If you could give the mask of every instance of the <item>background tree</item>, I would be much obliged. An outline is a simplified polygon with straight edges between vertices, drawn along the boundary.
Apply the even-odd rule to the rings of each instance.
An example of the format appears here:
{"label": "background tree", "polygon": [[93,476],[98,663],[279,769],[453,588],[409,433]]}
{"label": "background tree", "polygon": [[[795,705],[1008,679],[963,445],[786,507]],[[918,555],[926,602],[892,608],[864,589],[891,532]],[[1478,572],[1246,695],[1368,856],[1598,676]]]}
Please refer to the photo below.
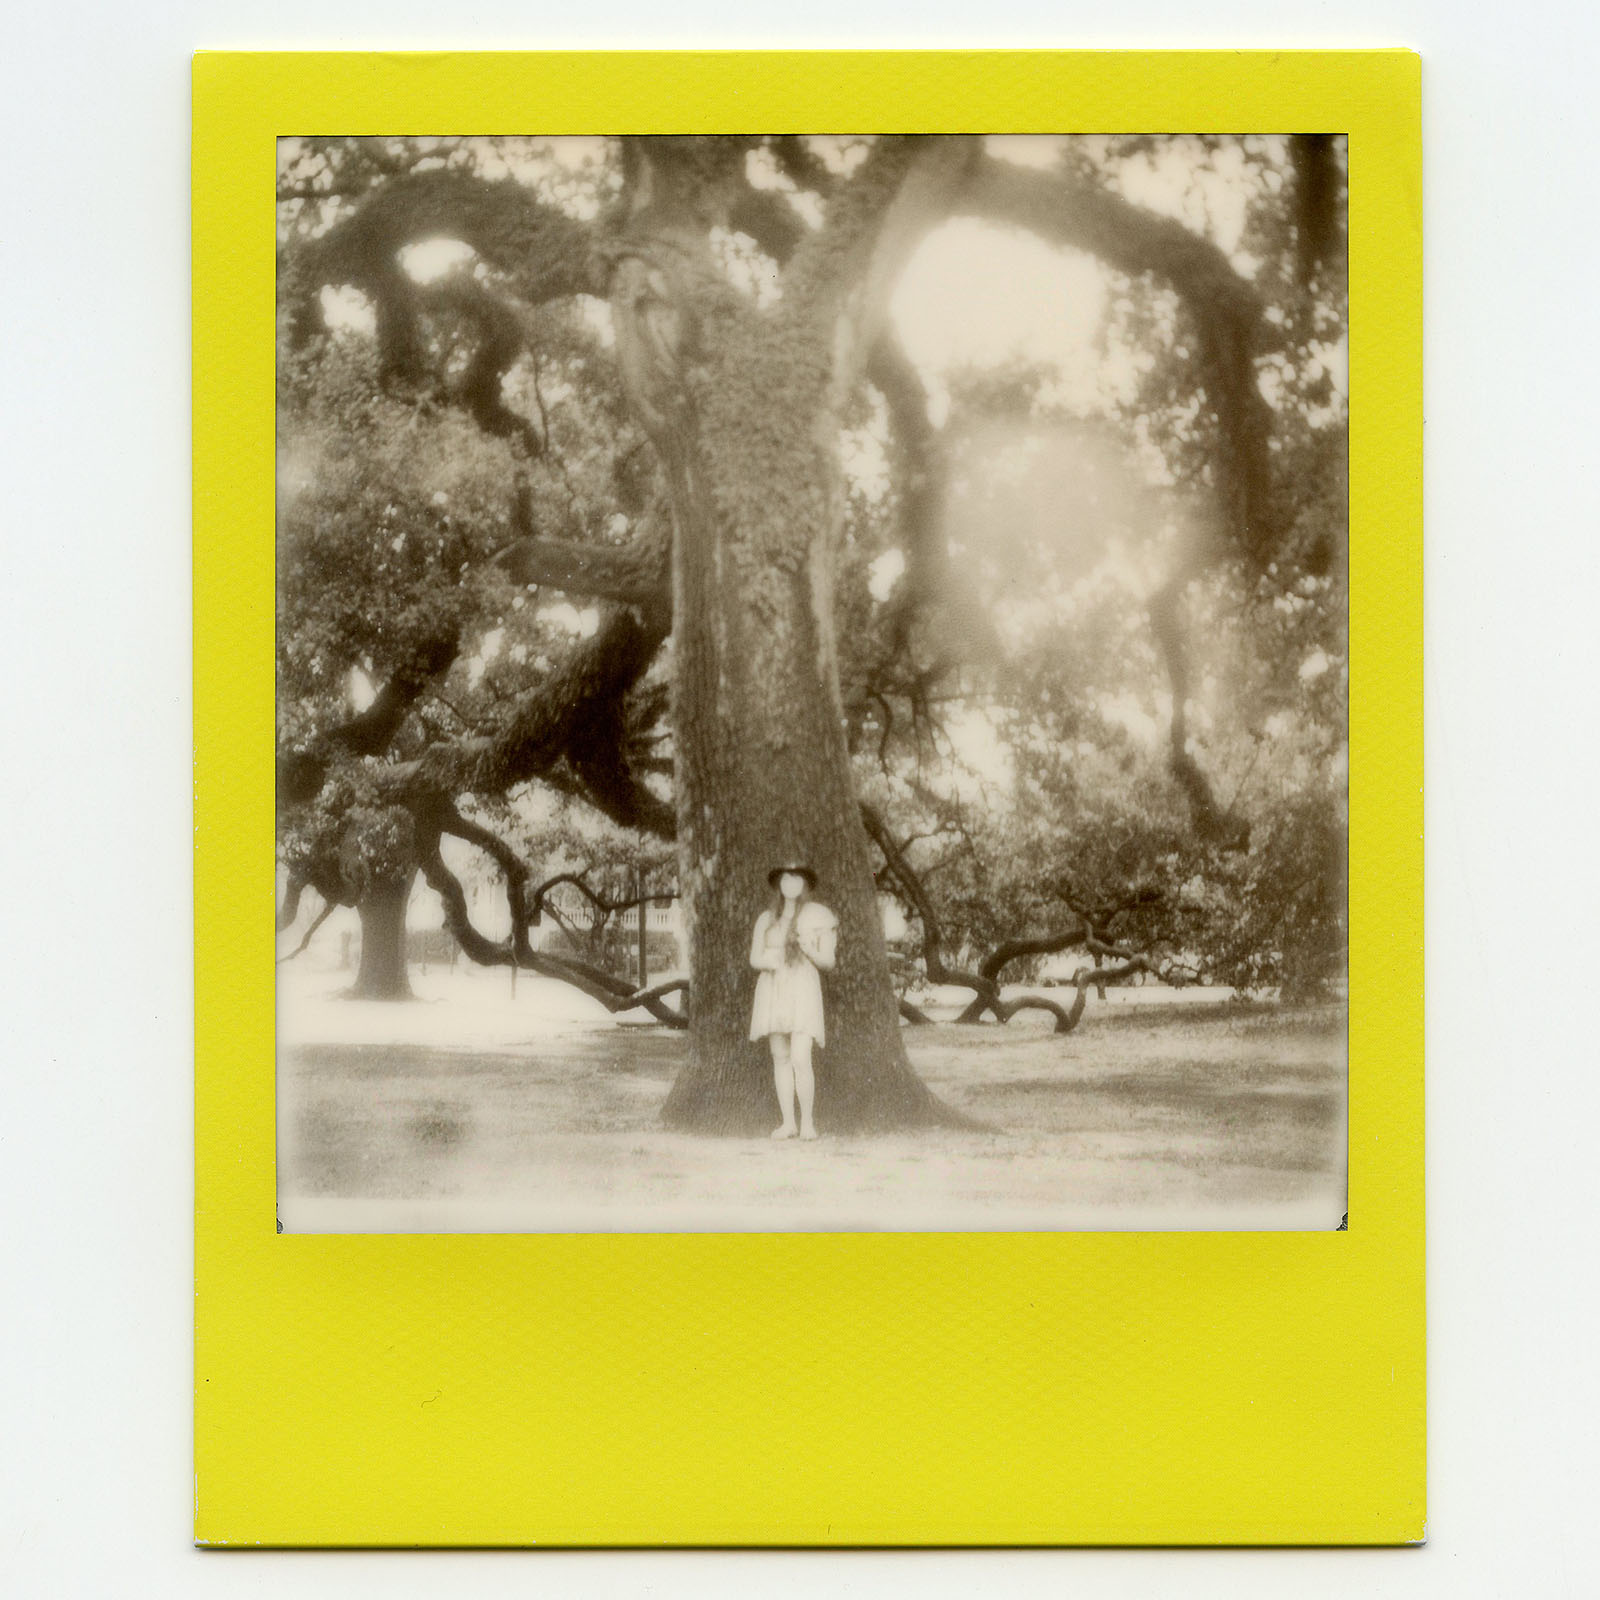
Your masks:
{"label": "background tree", "polygon": [[[897,869],[879,875],[916,921],[938,925],[922,971],[975,989],[965,1020],[990,1012],[982,984],[1069,948],[1137,973],[1147,960],[1165,974],[1310,994],[1343,977],[1345,404],[1332,379],[1343,331],[1342,240],[1323,239],[1310,274],[1286,191],[1299,165],[1282,141],[1096,141],[1095,161],[1108,180],[1178,146],[1199,193],[1214,162],[1231,164],[1230,187],[1250,194],[1235,250],[1263,300],[1262,325],[1284,331],[1257,366],[1271,400],[1274,514],[1283,530],[1264,566],[1215,529],[1219,423],[1194,390],[1195,337],[1179,297],[1152,275],[1112,275],[1100,381],[1086,400],[1064,403],[1062,375],[1035,363],[960,375],[935,449],[944,467],[935,499],[953,544],[964,544],[963,612],[989,621],[987,631],[946,624],[909,674],[882,648],[858,688],[868,750],[863,782],[877,785],[904,848]],[[975,786],[949,737],[977,713],[990,777],[977,804],[960,799]],[[1316,141],[1336,180],[1338,150]],[[908,867],[929,893],[901,889]]]}
{"label": "background tree", "polygon": [[[280,853],[289,877],[284,916],[292,917],[303,887],[362,912],[362,966],[352,993],[378,998],[408,994],[403,952],[405,902],[419,867],[440,893],[451,929],[474,960],[509,963],[520,943],[523,960],[615,1004],[635,987],[610,975],[538,956],[528,946],[525,923],[496,940],[471,927],[466,901],[440,847],[446,836],[489,850],[516,901],[526,868],[476,813],[533,773],[631,824],[671,830],[662,798],[616,777],[639,739],[641,763],[665,699],[661,685],[642,685],[665,616],[600,615],[584,592],[575,608],[560,586],[590,563],[604,563],[649,513],[650,471],[616,390],[591,373],[598,343],[577,314],[543,316],[537,363],[519,337],[496,336],[491,414],[483,375],[485,338],[471,269],[461,264],[414,290],[429,312],[409,348],[403,378],[390,371],[359,303],[309,336],[294,336],[305,307],[288,297],[280,371],[278,633]],[[369,141],[339,142],[289,165],[283,192],[304,194],[308,170],[341,195],[427,160],[412,146],[374,162]],[[289,198],[282,233],[291,246],[307,207],[324,203]],[[501,751],[512,769],[494,781],[488,774]],[[543,720],[518,719],[542,693]],[[643,580],[661,583],[665,554]]]}

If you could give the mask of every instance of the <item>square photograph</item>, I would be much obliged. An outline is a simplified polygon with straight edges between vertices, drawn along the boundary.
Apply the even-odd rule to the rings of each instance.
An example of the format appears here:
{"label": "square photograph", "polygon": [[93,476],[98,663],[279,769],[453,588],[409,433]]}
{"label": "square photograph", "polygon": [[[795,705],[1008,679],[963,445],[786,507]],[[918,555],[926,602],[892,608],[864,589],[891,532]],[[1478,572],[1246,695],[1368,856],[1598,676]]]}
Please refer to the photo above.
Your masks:
{"label": "square photograph", "polygon": [[281,137],[277,143],[276,491],[277,1225],[281,1233],[1339,1230],[1348,1224],[1349,433],[1346,139],[1308,134]]}

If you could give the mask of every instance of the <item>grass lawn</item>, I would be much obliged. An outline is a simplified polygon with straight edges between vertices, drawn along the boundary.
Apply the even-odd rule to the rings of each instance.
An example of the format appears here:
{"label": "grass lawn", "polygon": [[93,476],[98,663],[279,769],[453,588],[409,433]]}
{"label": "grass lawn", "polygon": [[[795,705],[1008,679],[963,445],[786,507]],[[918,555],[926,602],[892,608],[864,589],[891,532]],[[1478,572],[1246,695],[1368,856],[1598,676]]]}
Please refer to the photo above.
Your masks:
{"label": "grass lawn", "polygon": [[364,1007],[345,1005],[301,1008],[281,1037],[279,1096],[280,1219],[287,1230],[367,1231],[880,1228],[1335,1228],[1345,1208],[1346,1090],[1344,1011],[1207,1005],[1093,1005],[1074,1034],[1059,1038],[1027,1013],[1004,1029],[995,1025],[906,1030],[916,1069],[944,1097],[995,1131],[823,1139],[812,1145],[693,1137],[661,1129],[658,1111],[685,1048],[682,1036],[657,1027],[601,1026],[580,1018],[552,1028],[510,1025],[461,1041],[438,1008],[383,1006],[377,1030],[348,1020]]}

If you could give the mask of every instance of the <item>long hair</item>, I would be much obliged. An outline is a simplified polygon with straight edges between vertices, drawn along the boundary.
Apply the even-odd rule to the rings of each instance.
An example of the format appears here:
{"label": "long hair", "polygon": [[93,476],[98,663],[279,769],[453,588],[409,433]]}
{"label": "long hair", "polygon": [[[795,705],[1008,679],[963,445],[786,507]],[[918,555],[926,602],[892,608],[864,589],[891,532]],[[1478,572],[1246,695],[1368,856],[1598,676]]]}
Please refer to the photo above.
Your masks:
{"label": "long hair", "polygon": [[[797,931],[799,913],[814,898],[810,882],[802,876],[802,890],[795,903],[795,919],[789,929],[785,947],[785,958],[791,960],[801,956]],[[784,898],[781,888],[776,883],[773,887],[768,909],[774,924],[781,918],[784,907]]]}
{"label": "long hair", "polygon": [[[774,884],[769,902],[768,908],[774,921],[781,917],[784,905],[784,897],[780,888]],[[803,888],[796,901],[796,914],[814,898],[810,883],[802,878]]]}

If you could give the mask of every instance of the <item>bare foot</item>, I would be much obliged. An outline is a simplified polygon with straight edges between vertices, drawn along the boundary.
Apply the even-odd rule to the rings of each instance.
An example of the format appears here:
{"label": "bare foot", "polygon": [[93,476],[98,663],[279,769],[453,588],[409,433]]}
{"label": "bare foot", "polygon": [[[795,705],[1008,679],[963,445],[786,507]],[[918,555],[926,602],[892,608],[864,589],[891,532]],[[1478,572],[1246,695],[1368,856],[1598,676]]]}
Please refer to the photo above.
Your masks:
{"label": "bare foot", "polygon": [[774,1130],[770,1137],[775,1140],[795,1139],[797,1131],[793,1126],[785,1124]]}
{"label": "bare foot", "polygon": [[803,1127],[800,1131],[798,1137],[804,1141],[816,1140],[818,1137],[817,1131],[811,1127]]}

